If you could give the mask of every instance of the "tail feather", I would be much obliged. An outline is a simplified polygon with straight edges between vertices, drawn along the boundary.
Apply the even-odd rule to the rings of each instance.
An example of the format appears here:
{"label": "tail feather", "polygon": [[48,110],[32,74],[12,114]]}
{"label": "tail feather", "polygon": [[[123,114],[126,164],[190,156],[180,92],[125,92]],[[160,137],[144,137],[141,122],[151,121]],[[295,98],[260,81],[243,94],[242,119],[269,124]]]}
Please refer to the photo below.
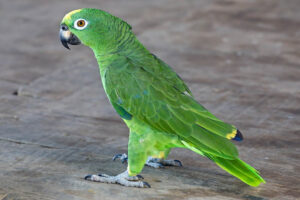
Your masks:
{"label": "tail feather", "polygon": [[241,132],[237,129],[237,132],[235,136],[233,136],[235,137],[231,139],[237,141],[242,141],[243,140],[243,136]]}
{"label": "tail feather", "polygon": [[264,179],[260,176],[258,171],[248,164],[238,158],[234,160],[230,160],[210,155],[205,155],[209,158],[215,162],[216,164],[229,173],[238,178],[247,184],[251,186],[256,187],[260,185],[260,183],[265,183]]}

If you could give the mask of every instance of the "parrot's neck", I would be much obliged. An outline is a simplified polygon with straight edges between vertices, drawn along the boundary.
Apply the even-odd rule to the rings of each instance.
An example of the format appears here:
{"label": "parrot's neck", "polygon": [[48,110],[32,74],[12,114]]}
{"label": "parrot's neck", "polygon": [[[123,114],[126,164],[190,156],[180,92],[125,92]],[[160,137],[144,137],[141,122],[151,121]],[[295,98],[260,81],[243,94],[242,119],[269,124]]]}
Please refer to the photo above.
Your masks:
{"label": "parrot's neck", "polygon": [[142,61],[143,59],[147,59],[148,56],[150,56],[150,52],[139,42],[135,35],[131,32],[124,35],[122,35],[119,39],[111,40],[110,43],[104,46],[102,43],[101,48],[92,48],[96,58],[99,65],[101,76],[105,73],[102,72],[105,71],[107,67],[111,65],[112,63],[117,62],[119,63],[123,61],[121,60],[127,59]]}

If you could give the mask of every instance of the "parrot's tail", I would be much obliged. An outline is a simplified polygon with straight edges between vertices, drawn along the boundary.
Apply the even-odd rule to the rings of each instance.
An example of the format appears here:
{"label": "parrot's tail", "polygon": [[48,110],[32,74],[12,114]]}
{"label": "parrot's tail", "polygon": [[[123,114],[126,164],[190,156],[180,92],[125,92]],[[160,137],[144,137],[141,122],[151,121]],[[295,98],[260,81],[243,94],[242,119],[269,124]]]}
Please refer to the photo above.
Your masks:
{"label": "parrot's tail", "polygon": [[260,183],[265,183],[264,179],[259,175],[259,172],[248,164],[241,160],[240,159],[230,160],[215,156],[206,154],[206,156],[215,162],[216,164],[229,173],[238,178],[247,184],[251,186],[256,187],[260,185]]}

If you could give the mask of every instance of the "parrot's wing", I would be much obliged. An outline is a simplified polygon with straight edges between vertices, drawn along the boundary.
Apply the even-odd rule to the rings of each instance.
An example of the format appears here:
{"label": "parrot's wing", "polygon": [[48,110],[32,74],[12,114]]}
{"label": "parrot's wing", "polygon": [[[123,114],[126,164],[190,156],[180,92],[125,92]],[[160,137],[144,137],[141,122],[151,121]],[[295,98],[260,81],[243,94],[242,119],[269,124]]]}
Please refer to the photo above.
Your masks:
{"label": "parrot's wing", "polygon": [[[166,75],[160,74],[156,75],[143,67],[135,64],[128,60],[120,66],[111,66],[106,70],[105,77],[106,85],[110,85],[114,87],[106,89],[111,102],[121,116],[127,116],[127,120],[135,117],[147,123],[157,130],[163,132],[172,133],[178,135],[186,144],[196,148],[206,153],[229,159],[233,159],[237,157],[238,153],[236,148],[229,139],[228,135],[236,133],[236,128],[229,124],[225,123],[218,119],[210,113],[190,96],[182,92],[173,82],[166,79]],[[183,82],[181,79],[177,78],[178,82]]]}
{"label": "parrot's wing", "polygon": [[143,68],[153,75],[156,76],[156,75],[160,76],[160,79],[164,79],[164,81],[168,81],[174,87],[181,92],[191,96],[193,96],[190,90],[181,78],[176,72],[174,72],[172,68],[156,56],[153,54],[152,54],[155,63],[150,67],[144,66]]}

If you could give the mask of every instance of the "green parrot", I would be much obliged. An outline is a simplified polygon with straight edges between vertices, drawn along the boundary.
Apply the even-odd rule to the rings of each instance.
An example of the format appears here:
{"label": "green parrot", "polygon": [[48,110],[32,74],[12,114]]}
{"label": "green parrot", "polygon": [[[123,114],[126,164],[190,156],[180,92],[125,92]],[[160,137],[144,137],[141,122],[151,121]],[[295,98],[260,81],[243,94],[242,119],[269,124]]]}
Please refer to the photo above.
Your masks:
{"label": "green parrot", "polygon": [[84,178],[91,181],[109,183],[117,183],[125,186],[140,187],[151,187],[147,182],[142,181],[143,177],[139,174],[145,165],[157,168],[167,165],[172,166],[181,166],[181,162],[177,160],[166,160],[171,148],[186,148],[208,158],[220,167],[247,184],[254,187],[265,182],[256,169],[239,159],[237,149],[231,140],[241,141],[243,137],[240,131],[234,126],[224,122],[217,118],[195,100],[190,90],[180,77],[165,63],[146,49],[138,40],[134,34],[130,25],[121,19],[99,9],[83,8],[71,12],[65,15],[60,26],[60,38],[63,45],[69,49],[68,44],[74,45],[83,44],[92,49],[99,65],[100,74],[104,89],[111,104],[127,125],[130,131],[128,147],[128,154],[117,155],[113,158],[128,162],[127,170],[116,176],[110,176],[105,174],[93,175],[88,175]]}

